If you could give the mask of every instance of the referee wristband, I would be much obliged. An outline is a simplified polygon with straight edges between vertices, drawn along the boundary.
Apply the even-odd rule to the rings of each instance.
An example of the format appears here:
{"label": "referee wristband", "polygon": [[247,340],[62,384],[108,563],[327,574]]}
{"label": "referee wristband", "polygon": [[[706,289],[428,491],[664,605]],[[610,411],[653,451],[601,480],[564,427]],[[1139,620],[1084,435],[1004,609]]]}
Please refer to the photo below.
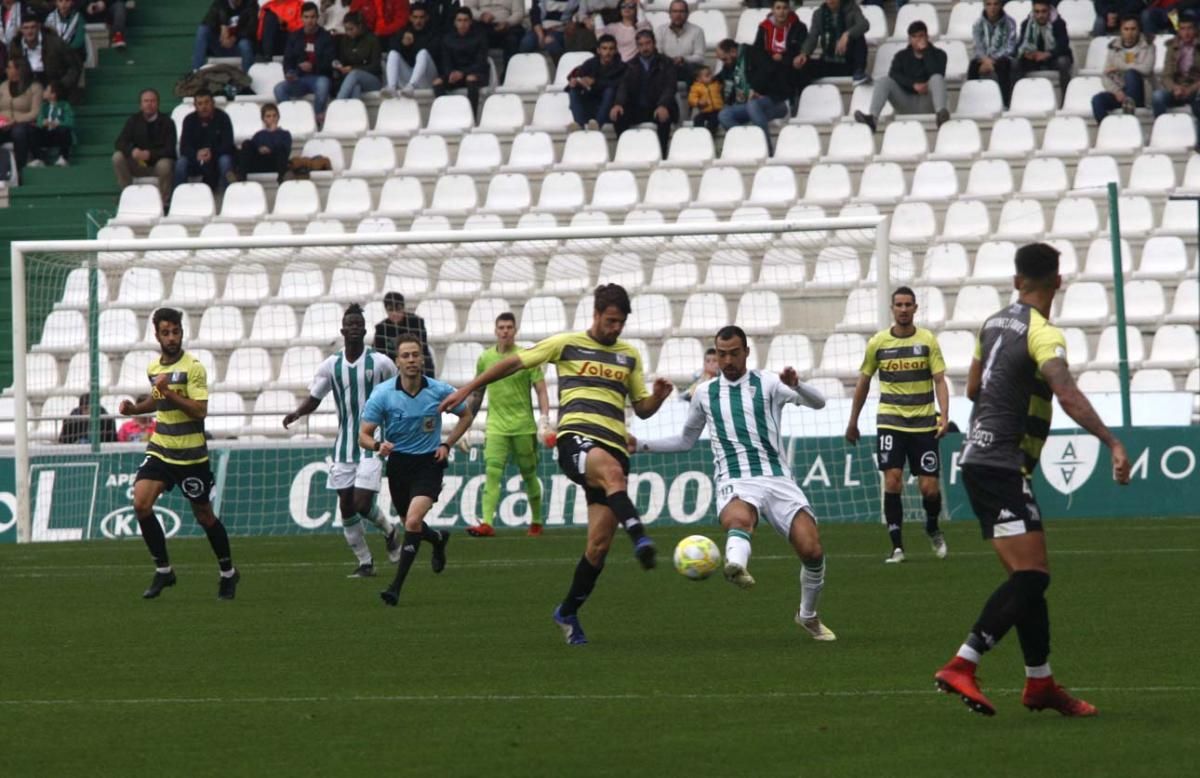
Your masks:
{"label": "referee wristband", "polygon": [[444,442],[440,443],[439,442],[439,447],[446,447],[448,452],[451,450],[451,446],[448,444]]}

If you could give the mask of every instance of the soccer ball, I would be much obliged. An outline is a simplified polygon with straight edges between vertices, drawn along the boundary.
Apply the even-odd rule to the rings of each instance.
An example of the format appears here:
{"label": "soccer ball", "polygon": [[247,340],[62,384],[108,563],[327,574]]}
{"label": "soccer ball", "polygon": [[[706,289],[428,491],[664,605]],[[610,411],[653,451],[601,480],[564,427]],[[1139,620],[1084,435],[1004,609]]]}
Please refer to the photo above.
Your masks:
{"label": "soccer ball", "polygon": [[692,580],[702,580],[708,577],[720,568],[721,560],[721,554],[716,543],[704,535],[693,535],[685,538],[679,542],[675,549],[673,558],[675,569],[682,575]]}

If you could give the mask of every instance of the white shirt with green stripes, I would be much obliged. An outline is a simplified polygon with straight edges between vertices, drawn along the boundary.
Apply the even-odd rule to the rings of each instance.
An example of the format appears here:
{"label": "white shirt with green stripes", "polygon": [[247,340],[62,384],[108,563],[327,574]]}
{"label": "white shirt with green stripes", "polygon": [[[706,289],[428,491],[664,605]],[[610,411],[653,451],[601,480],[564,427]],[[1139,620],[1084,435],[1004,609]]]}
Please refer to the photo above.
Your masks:
{"label": "white shirt with green stripes", "polygon": [[639,441],[638,450],[650,452],[677,452],[690,450],[708,424],[717,482],[754,477],[792,477],[784,452],[781,428],[782,407],[786,404],[802,405],[816,409],[824,408],[825,398],[818,390],[801,382],[793,389],[784,384],[775,373],[750,369],[736,381],[729,381],[723,374],[699,386],[693,395],[687,417],[680,435],[657,440]]}
{"label": "white shirt with green stripes", "polygon": [[318,368],[309,388],[309,394],[320,401],[332,391],[338,417],[338,431],[333,454],[334,463],[357,463],[364,457],[374,457],[372,452],[363,450],[358,441],[362,412],[373,389],[378,385],[396,377],[399,371],[394,361],[370,348],[365,348],[358,360],[351,362],[346,359],[344,349],[325,359]]}

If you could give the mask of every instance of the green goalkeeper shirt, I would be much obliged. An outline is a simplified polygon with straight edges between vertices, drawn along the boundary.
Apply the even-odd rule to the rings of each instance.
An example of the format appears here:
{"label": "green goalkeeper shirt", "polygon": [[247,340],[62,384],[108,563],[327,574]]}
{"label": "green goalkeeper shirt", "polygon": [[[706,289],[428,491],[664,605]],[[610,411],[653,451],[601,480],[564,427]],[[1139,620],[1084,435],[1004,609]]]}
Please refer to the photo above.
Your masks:
{"label": "green goalkeeper shirt", "polygon": [[[544,380],[543,372],[540,366],[521,370],[486,387],[488,397],[487,422],[486,426],[487,434],[506,435],[536,434],[537,426],[534,418],[531,391],[534,384]],[[493,346],[484,351],[478,359],[476,370],[478,375],[505,358],[514,354],[516,350],[502,354]]]}

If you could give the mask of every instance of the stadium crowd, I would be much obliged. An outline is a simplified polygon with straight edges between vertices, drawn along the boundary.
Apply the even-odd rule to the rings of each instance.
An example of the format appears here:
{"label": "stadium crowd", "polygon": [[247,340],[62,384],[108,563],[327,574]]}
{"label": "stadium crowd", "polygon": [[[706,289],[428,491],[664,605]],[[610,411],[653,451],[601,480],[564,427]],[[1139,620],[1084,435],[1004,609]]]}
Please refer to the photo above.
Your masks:
{"label": "stadium crowd", "polygon": [[[500,83],[508,63],[516,53],[543,52],[553,64],[567,52],[595,53],[569,72],[567,81],[573,130],[611,125],[617,134],[644,123],[655,125],[665,158],[673,129],[685,123],[717,132],[748,123],[760,127],[770,142],[770,122],[795,115],[804,89],[819,79],[846,77],[856,86],[869,83],[866,14],[856,0],[821,0],[806,26],[788,0],[773,0],[752,44],[720,39],[710,58],[703,28],[689,21],[690,6],[683,0],[668,3],[668,22],[653,30],[637,0],[533,0],[528,11],[523,0],[367,0],[308,2],[301,0],[214,0],[197,29],[191,67],[200,70],[212,55],[238,57],[242,68],[281,57],[285,77],[272,90],[276,103],[312,95],[317,126],[321,127],[329,101],[376,92],[385,99],[431,89],[436,96],[464,91],[478,114],[480,90]],[[1150,103],[1155,116],[1182,105],[1200,117],[1200,73],[1195,20],[1200,4],[1191,0],[1096,0],[1093,36],[1111,36],[1103,73],[1104,89],[1091,99],[1096,122],[1117,109],[1129,113]],[[1054,73],[1063,94],[1076,66],[1067,25],[1052,0],[1034,0],[1031,13],[1019,23],[1006,12],[1003,0],[986,0],[974,26],[967,78],[995,80],[1007,108],[1016,81],[1031,74]],[[263,108],[264,129],[273,139],[239,151],[222,131],[230,125],[221,108],[212,107],[213,148],[183,142],[190,126],[209,127],[208,109],[178,128],[179,149],[163,142],[162,155],[131,159],[126,126],[113,159],[119,184],[129,184],[129,162],[149,167],[161,158],[176,159],[172,181],[157,173],[165,205],[172,186],[197,175],[217,192],[249,172],[276,171],[293,150],[286,132],[278,129],[278,108]],[[951,118],[946,85],[947,54],[931,41],[927,25],[918,19],[906,27],[907,46],[895,53],[886,75],[876,80],[868,109],[855,111],[854,118],[874,130],[887,105],[897,114],[934,114],[938,127]],[[35,83],[62,82],[61,95],[70,100],[77,72],[59,56],[61,20],[71,13],[73,0],[58,0],[43,29],[22,24],[9,33],[8,10],[21,4],[5,2],[5,37],[17,62],[41,61],[29,74]],[[40,111],[40,97],[17,72],[0,98],[0,110],[9,120],[0,132],[15,143],[18,166],[30,155],[32,132],[19,128]],[[1155,35],[1172,34],[1159,83],[1151,85]],[[143,99],[142,110],[129,120],[133,126],[155,122]],[[47,54],[31,57],[24,54],[40,35]],[[124,36],[113,21],[114,46]]]}

